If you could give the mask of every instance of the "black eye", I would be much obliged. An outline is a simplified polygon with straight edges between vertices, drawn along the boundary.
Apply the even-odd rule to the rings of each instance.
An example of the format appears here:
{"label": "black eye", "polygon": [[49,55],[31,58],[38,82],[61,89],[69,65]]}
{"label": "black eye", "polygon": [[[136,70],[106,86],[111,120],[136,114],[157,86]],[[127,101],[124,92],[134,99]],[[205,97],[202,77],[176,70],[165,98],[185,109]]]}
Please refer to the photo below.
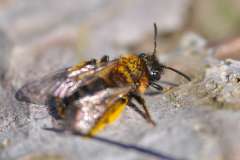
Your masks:
{"label": "black eye", "polygon": [[139,57],[145,57],[147,55],[145,53],[141,53],[140,52]]}
{"label": "black eye", "polygon": [[159,71],[152,71],[151,74],[151,79],[154,81],[156,81],[160,79],[160,75]]}

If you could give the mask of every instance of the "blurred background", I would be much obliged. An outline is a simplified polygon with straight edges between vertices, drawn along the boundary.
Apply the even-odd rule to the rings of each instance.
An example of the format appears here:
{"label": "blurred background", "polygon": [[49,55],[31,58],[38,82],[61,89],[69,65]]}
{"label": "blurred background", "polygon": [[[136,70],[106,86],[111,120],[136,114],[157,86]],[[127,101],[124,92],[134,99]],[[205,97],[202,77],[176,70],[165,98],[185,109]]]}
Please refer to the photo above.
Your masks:
{"label": "blurred background", "polygon": [[[148,52],[152,51],[153,45],[153,22],[157,22],[159,32],[158,53],[165,53],[174,48],[184,33],[189,32],[194,32],[209,40],[209,44],[212,45],[235,37],[239,34],[240,18],[240,2],[237,0],[214,0],[210,1],[206,0],[151,0],[147,1],[141,0],[124,0],[120,1],[104,0],[93,0],[89,1],[73,0],[64,1],[54,0],[43,0],[39,1],[25,0],[0,0],[0,24],[1,64],[2,68],[6,68],[9,63],[13,65],[8,72],[14,72],[12,75],[16,75],[14,67],[30,68],[28,67],[33,62],[36,66],[47,59],[53,67],[60,67],[73,64],[93,57],[98,58],[105,54],[115,57],[126,52]],[[31,73],[32,68],[26,71]]]}
{"label": "blurred background", "polygon": [[1,64],[2,68],[11,68],[8,71],[11,76],[16,75],[16,68],[22,68],[24,72],[30,72],[35,68],[29,67],[31,62],[37,67],[40,62],[40,69],[47,60],[51,63],[47,63],[54,68],[64,67],[93,57],[98,58],[105,54],[115,57],[127,52],[148,52],[152,51],[153,45],[153,22],[157,23],[159,32],[158,53],[165,53],[175,48],[183,34],[187,32],[194,32],[209,40],[208,43],[214,45],[220,42],[234,38],[239,34],[240,18],[240,2],[237,0],[214,0],[210,1],[206,0],[151,0],[147,1],[141,0],[124,0],[120,1],[106,0],[93,0],[89,1],[73,0],[64,1],[54,0],[43,0],[39,1],[25,0],[0,0],[0,28]]}
{"label": "blurred background", "polygon": [[[53,57],[59,59],[61,54],[76,54],[73,56],[66,56],[72,60],[61,60],[61,64],[67,63],[76,63],[83,59],[95,57],[98,58],[105,54],[109,54],[113,56],[117,56],[126,52],[150,52],[153,47],[153,22],[158,23],[159,35],[158,47],[159,53],[166,52],[176,47],[176,44],[184,33],[192,31],[201,35],[209,40],[209,44],[213,44],[233,38],[239,34],[240,18],[240,2],[237,0],[214,0],[210,1],[204,0],[151,0],[147,1],[141,0],[123,0],[118,2],[107,0],[92,0],[88,1],[76,0],[63,1],[55,0],[43,0],[39,1],[23,0],[19,1],[15,0],[0,0],[0,27],[1,45],[3,45],[1,52],[1,61],[2,65],[6,65],[6,60],[12,59],[13,63],[21,64],[16,59],[24,58],[33,61],[30,57],[37,57],[31,55],[37,55],[39,62],[45,53],[53,54],[49,59],[49,63]],[[9,59],[9,49],[12,49],[12,57]]]}

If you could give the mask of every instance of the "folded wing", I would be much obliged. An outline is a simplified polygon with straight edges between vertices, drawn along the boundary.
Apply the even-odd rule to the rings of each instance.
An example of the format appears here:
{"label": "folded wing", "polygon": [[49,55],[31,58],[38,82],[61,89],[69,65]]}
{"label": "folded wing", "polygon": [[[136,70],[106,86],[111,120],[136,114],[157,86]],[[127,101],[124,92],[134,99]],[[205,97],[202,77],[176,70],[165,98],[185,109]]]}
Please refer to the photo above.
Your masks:
{"label": "folded wing", "polygon": [[40,104],[46,104],[48,101],[49,96],[57,97],[60,98],[64,98],[69,96],[73,94],[78,88],[89,84],[95,80],[101,75],[102,76],[109,74],[109,73],[116,64],[116,60],[113,60],[108,63],[100,64],[88,64],[80,66],[75,66],[63,69],[51,74],[44,77],[38,80],[33,81],[29,83],[28,83],[18,90],[15,96],[19,101],[23,101],[31,103]]}
{"label": "folded wing", "polygon": [[130,91],[131,89],[130,85],[125,87],[119,88],[108,88],[97,92],[93,95],[89,95],[79,99],[79,100],[74,103],[68,108],[67,119],[67,126],[70,126],[70,129],[79,132],[83,134],[93,135],[95,134],[106,126],[106,125],[111,123],[117,119],[120,115],[123,109],[124,109],[128,102],[127,95]]}

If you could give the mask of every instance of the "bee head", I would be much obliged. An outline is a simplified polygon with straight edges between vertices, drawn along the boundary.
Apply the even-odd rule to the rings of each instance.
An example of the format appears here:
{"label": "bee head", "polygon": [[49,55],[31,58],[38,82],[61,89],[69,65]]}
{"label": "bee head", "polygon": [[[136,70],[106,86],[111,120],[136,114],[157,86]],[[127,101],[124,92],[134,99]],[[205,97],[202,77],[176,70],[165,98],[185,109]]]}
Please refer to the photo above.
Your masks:
{"label": "bee head", "polygon": [[154,82],[160,80],[161,76],[161,75],[163,72],[164,66],[160,63],[155,55],[156,54],[150,55],[144,53],[140,53],[139,57],[143,60],[146,65],[148,76],[149,74],[150,82]]}
{"label": "bee head", "polygon": [[157,45],[156,41],[157,37],[157,26],[155,22],[154,24],[154,49],[152,54],[140,53],[139,56],[144,62],[146,65],[147,71],[149,75],[150,81],[151,82],[157,81],[160,80],[161,76],[161,75],[163,72],[163,65],[160,63],[159,62],[156,56],[156,49]]}
{"label": "bee head", "polygon": [[163,74],[164,69],[167,69],[173,71],[182,76],[188,80],[190,81],[190,78],[188,76],[181,72],[175,69],[164,65],[159,62],[156,55],[157,41],[157,26],[155,22],[154,25],[154,49],[152,53],[153,54],[140,53],[139,56],[143,61],[146,65],[148,76],[149,74],[150,83],[156,82],[156,81],[160,80],[161,76],[162,72]]}

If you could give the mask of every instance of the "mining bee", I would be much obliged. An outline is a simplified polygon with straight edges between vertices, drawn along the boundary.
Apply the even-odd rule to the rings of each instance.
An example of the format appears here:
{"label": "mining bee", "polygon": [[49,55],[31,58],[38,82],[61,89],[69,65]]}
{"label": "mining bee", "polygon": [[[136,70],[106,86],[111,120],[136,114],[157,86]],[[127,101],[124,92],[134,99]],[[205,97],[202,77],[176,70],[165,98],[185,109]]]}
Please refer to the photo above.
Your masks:
{"label": "mining bee", "polygon": [[[55,111],[54,117],[61,119],[65,122],[65,129],[68,130],[86,135],[94,135],[108,124],[114,122],[120,115],[126,106],[133,107],[148,122],[153,125],[155,124],[148,111],[145,101],[142,96],[148,87],[152,87],[159,91],[163,89],[157,82],[159,81],[163,73],[164,69],[169,69],[181,75],[190,81],[189,77],[183,73],[173,68],[164,65],[159,62],[156,56],[156,47],[157,27],[154,22],[154,49],[152,54],[141,53],[137,55],[135,54],[126,54],[110,61],[108,56],[103,56],[100,60],[92,59],[71,67],[60,70],[52,74],[46,76],[39,80],[28,83],[16,92],[16,98],[21,101],[38,104],[47,104],[51,111]],[[134,100],[139,103],[143,110],[139,109],[133,101]]]}

